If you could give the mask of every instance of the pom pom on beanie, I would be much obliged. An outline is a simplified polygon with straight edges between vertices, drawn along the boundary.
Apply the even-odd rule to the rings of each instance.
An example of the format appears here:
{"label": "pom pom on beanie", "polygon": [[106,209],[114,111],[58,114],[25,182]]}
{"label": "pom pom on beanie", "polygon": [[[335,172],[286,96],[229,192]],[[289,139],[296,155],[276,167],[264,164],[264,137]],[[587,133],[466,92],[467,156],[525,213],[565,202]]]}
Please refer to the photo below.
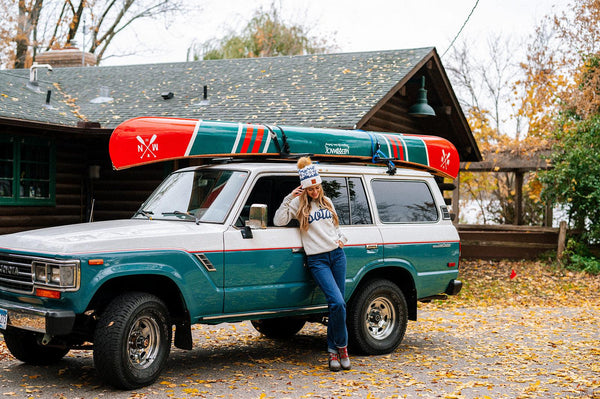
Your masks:
{"label": "pom pom on beanie", "polygon": [[299,170],[304,168],[307,166],[312,164],[312,159],[311,161],[310,157],[302,157],[298,159],[297,163],[297,167]]}

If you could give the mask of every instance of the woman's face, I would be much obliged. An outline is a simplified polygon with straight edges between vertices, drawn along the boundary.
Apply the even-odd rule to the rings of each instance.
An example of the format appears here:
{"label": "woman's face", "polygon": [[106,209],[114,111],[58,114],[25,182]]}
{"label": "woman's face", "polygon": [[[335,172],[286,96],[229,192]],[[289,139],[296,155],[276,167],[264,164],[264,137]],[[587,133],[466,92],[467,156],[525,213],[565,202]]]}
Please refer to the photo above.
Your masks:
{"label": "woman's face", "polygon": [[319,197],[321,189],[321,184],[305,188],[308,196],[313,199],[317,199]]}

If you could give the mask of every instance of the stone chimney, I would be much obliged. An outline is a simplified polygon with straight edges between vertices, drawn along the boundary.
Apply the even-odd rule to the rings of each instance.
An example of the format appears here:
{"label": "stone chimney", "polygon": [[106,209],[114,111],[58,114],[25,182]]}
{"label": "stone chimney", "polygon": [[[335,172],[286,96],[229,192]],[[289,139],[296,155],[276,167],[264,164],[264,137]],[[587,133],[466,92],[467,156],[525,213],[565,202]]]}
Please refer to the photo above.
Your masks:
{"label": "stone chimney", "polygon": [[68,47],[63,49],[51,50],[37,55],[35,61],[41,64],[50,64],[54,68],[69,67],[96,66],[96,57],[94,54],[87,52],[83,52],[79,49],[75,47]]}

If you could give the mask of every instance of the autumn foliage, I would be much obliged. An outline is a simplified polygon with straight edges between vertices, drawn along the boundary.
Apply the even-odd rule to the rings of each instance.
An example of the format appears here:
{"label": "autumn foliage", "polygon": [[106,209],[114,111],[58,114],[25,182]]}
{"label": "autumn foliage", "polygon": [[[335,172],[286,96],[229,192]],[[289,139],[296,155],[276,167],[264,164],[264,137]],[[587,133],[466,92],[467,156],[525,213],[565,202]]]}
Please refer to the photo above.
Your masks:
{"label": "autumn foliage", "polygon": [[[469,60],[468,48],[457,50],[448,67],[465,109],[469,123],[486,161],[494,162],[502,154],[515,158],[553,151],[551,159],[555,169],[561,168],[561,172],[549,172],[540,180],[537,172],[524,177],[524,195],[525,223],[540,225],[544,204],[565,204],[573,227],[589,232],[591,226],[600,224],[600,220],[593,219],[592,202],[577,211],[573,198],[595,198],[597,194],[583,183],[582,179],[593,181],[598,180],[595,168],[580,157],[586,154],[597,158],[596,149],[597,143],[584,139],[596,136],[582,133],[596,126],[594,121],[600,112],[600,0],[573,0],[564,10],[542,19],[531,36],[523,60],[511,59],[513,53],[505,51],[501,38],[494,38],[489,44],[491,62],[481,67]],[[484,222],[504,223],[512,221],[511,213],[514,208],[514,178],[511,173],[470,173],[461,173],[461,190],[478,204],[484,217]],[[588,165],[577,171],[575,165]],[[510,69],[511,64],[518,65],[519,69]],[[565,182],[561,187],[557,187],[557,182]],[[512,88],[507,94],[506,87]]]}

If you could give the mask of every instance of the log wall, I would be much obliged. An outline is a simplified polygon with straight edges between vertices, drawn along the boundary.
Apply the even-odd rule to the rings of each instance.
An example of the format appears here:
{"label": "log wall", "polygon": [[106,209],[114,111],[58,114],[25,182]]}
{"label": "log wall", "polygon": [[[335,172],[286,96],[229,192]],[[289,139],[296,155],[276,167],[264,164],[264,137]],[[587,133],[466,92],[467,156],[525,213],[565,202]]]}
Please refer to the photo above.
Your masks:
{"label": "log wall", "polygon": [[[107,220],[131,217],[147,197],[170,171],[170,165],[159,164],[119,171],[113,171],[107,154],[108,138],[80,138],[74,139],[56,139],[56,173],[55,206],[0,206],[0,234],[5,234],[41,228],[87,222],[89,218],[91,199],[95,198],[93,221]],[[100,165],[100,179],[89,179],[89,165]]]}

